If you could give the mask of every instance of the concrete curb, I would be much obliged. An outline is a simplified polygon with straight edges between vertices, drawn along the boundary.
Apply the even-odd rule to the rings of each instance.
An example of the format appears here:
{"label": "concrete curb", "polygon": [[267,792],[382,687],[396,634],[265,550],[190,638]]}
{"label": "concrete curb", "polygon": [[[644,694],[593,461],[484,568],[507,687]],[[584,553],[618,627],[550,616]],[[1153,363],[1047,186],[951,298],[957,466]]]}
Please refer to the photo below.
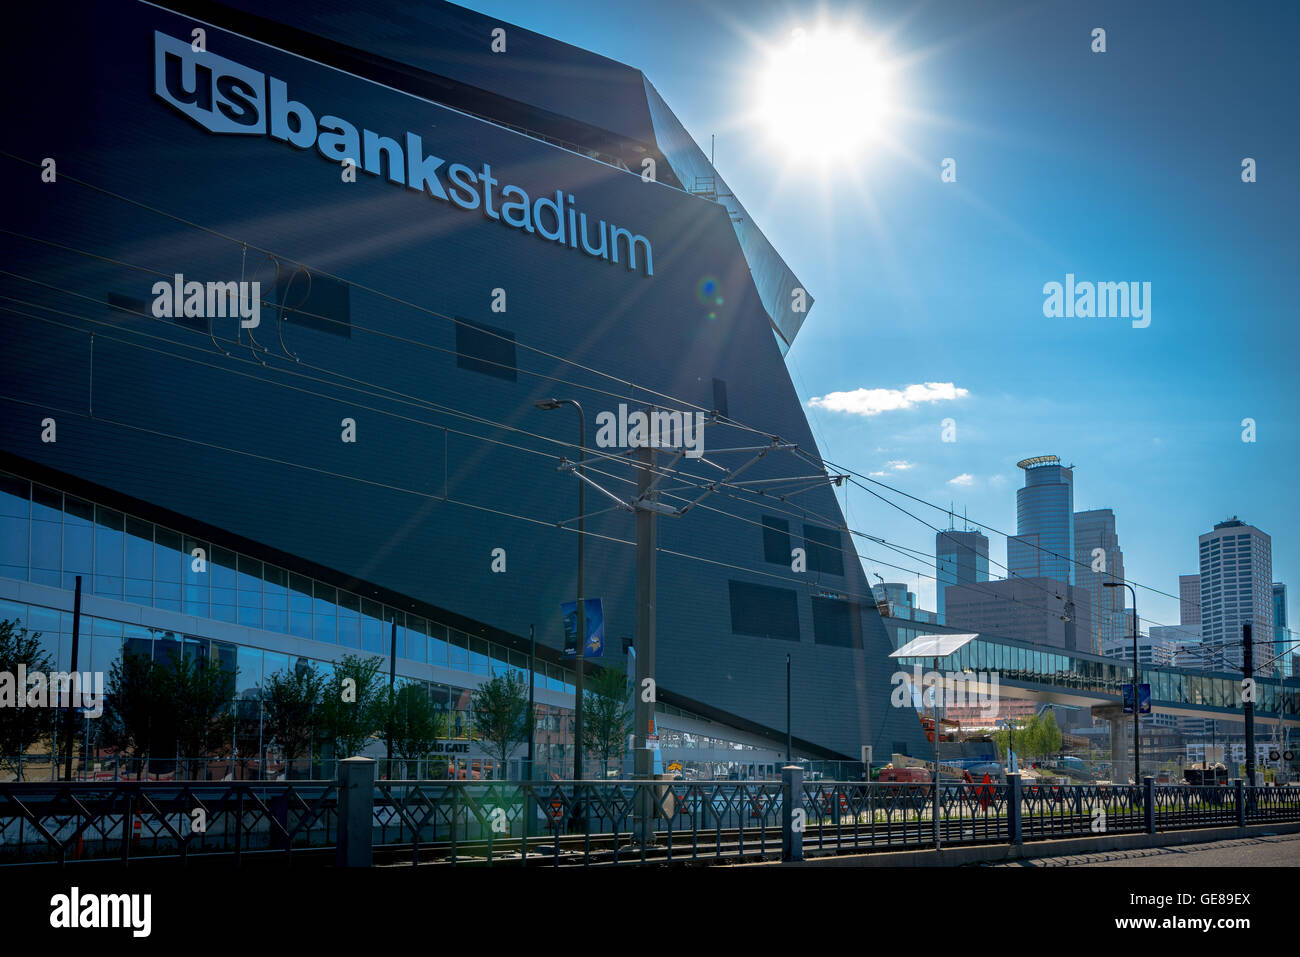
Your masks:
{"label": "concrete curb", "polygon": [[995,864],[1035,858],[1068,856],[1087,853],[1205,843],[1280,834],[1300,833],[1300,823],[1254,824],[1246,827],[1212,827],[1160,832],[1156,834],[1132,833],[1092,837],[1032,841],[1020,845],[998,844],[958,847],[939,850],[883,850],[867,853],[812,857],[796,862],[766,861],[739,866],[830,867],[948,867],[982,863]]}

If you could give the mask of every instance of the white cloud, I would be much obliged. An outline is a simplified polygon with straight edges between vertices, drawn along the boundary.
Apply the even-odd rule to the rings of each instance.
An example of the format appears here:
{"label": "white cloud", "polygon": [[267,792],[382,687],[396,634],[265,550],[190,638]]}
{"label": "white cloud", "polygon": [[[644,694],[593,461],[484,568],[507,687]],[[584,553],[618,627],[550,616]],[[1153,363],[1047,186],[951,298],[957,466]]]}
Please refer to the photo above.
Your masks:
{"label": "white cloud", "polygon": [[974,478],[970,473],[963,473],[949,480],[948,484],[960,486],[968,486],[973,484]]}
{"label": "white cloud", "polygon": [[884,477],[887,473],[883,471],[876,471],[868,473],[869,477]]}
{"label": "white cloud", "polygon": [[968,396],[968,389],[956,387],[953,383],[928,382],[923,384],[911,384],[902,389],[870,389],[862,388],[845,392],[833,392],[821,397],[812,397],[808,403],[812,406],[864,416],[873,416],[888,411],[912,408],[918,404],[954,400]]}
{"label": "white cloud", "polygon": [[893,460],[886,463],[885,468],[897,471],[904,471],[913,468],[914,464],[904,460]]}

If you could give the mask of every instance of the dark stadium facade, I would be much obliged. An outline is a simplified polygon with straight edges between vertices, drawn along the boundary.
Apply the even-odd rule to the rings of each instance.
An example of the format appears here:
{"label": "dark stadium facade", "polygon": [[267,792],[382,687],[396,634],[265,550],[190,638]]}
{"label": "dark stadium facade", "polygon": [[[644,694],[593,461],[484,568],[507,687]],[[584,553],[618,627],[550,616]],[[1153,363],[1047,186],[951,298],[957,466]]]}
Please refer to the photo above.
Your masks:
{"label": "dark stadium facade", "polygon": [[[706,417],[701,456],[676,459],[661,500],[677,505],[754,455],[729,449],[772,447],[735,485],[717,489],[684,515],[659,518],[657,676],[665,756],[764,774],[785,754],[786,656],[791,656],[793,737],[801,759],[850,761],[926,748],[914,710],[890,708],[890,643],[829,482],[781,498],[779,478],[813,475],[818,452],[783,359],[812,300],[639,70],[450,4],[112,1],[72,11],[27,4],[15,12],[3,71],[8,91],[40,90],[41,108],[10,110],[0,157],[6,177],[0,304],[0,617],[23,617],[67,664],[72,580],[81,573],[88,621],[80,666],[102,668],[124,647],[147,652],[170,640],[239,666],[241,692],[295,658],[325,663],[347,651],[395,657],[399,677],[429,683],[447,709],[464,710],[467,690],[496,671],[526,669],[530,626],[539,641],[538,696],[561,720],[572,703],[571,668],[563,660],[560,604],[575,597],[576,413],[538,411],[535,400],[569,397],[586,410],[589,479],[618,497],[630,494],[637,476],[620,449],[595,446],[595,417],[652,407]],[[585,593],[604,602],[605,662],[618,662],[635,632],[635,518],[588,486]],[[155,312],[155,287],[187,282],[259,285],[258,321],[196,307]],[[551,761],[563,768],[562,732]]]}

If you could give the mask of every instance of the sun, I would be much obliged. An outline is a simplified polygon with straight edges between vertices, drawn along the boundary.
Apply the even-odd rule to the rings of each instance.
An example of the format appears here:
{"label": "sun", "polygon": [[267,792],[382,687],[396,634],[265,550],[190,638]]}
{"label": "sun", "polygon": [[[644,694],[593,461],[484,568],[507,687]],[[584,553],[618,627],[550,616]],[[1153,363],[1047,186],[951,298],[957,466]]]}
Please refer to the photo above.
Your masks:
{"label": "sun", "polygon": [[766,133],[791,159],[806,160],[824,164],[848,161],[861,157],[883,138],[889,116],[894,112],[894,94],[890,80],[891,70],[879,47],[866,41],[853,28],[821,26],[811,30],[796,28],[783,46],[771,50],[757,87],[756,116]]}

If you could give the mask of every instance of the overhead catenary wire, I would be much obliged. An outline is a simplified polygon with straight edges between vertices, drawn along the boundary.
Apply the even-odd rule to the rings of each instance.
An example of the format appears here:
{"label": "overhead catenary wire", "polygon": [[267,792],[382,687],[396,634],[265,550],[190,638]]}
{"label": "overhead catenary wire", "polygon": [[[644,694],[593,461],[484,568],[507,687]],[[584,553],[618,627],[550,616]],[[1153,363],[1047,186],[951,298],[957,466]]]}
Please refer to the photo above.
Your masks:
{"label": "overhead catenary wire", "polygon": [[[274,259],[283,259],[310,271],[313,267],[236,237],[141,201],[67,174],[61,174],[61,180],[65,180],[229,242],[238,244],[243,252],[252,249]],[[528,351],[623,385],[634,392],[641,391],[650,396],[679,402],[688,407],[701,412],[714,412],[696,403],[639,385],[632,381],[601,370],[590,365],[514,340],[507,340]],[[357,289],[458,325],[470,326],[480,333],[505,340],[506,338],[476,325],[356,282],[348,280],[320,269],[315,269],[316,273]],[[849,469],[843,469],[819,455],[817,465],[825,471],[828,467],[847,472],[941,511],[947,511],[940,506],[887,485]],[[716,419],[719,423],[769,438],[780,438],[765,431],[745,424],[728,416],[716,415]],[[620,398],[626,397],[587,384],[565,383],[571,386]],[[30,166],[39,166],[38,162],[1,150],[0,155]],[[1079,562],[1071,556],[1061,556],[1039,544],[1039,550],[1086,568],[1086,563]],[[413,340],[405,340],[414,345],[459,355],[456,351]],[[1136,581],[1130,583],[1156,594],[1171,598],[1176,596]],[[1009,535],[991,526],[971,520],[971,523],[1004,537]],[[565,382],[555,377],[530,371],[515,369],[525,373],[558,382]],[[69,250],[109,261],[107,257],[63,247]],[[60,246],[35,237],[25,237],[35,241]],[[369,330],[378,335],[393,335],[376,330]],[[131,268],[144,268],[118,262]],[[21,235],[5,229],[12,235]]]}
{"label": "overhead catenary wire", "polygon": [[[349,408],[361,408],[413,422],[431,428],[441,430],[518,450],[540,455],[546,454],[536,450],[506,442],[501,440],[453,429],[449,427],[425,422],[382,409],[366,406],[359,406],[353,401]],[[186,348],[195,349],[203,352],[206,357],[211,355],[207,350],[197,346],[190,346],[165,337],[156,336],[136,330],[122,329],[115,324],[93,319],[76,314],[54,309],[43,304],[23,303],[32,307],[65,315],[95,324],[108,326],[126,334],[141,335],[151,339]],[[506,428],[516,432],[562,445],[573,447],[570,443],[553,440],[548,437],[529,432],[456,410],[430,403],[424,400],[414,400],[410,403],[422,407],[429,405],[434,405],[434,411],[440,411],[461,416],[468,419],[495,427]],[[255,379],[260,382],[268,382],[260,376],[254,376],[234,370],[227,369],[187,357],[180,356],[163,349],[158,349],[110,336],[105,336],[101,333],[101,337],[158,353],[171,357],[193,362],[220,371],[228,371],[235,374]],[[864,532],[849,528],[819,514],[816,516],[828,527],[847,532],[878,543],[908,557],[907,552],[914,552],[919,550],[911,549],[906,549]],[[895,569],[920,576],[935,578],[933,576],[913,568],[909,568],[858,552],[850,552],[845,549],[823,543],[818,543],[819,547],[832,549],[840,553],[865,559],[881,566]],[[769,497],[762,505],[767,509],[780,512],[787,515],[807,520],[808,510],[801,506],[799,513],[790,512],[775,506]],[[337,397],[325,395],[284,383],[269,382],[273,385],[338,402],[345,401]],[[726,485],[717,487],[733,493],[743,493],[755,496],[761,496],[766,495],[765,491]],[[660,469],[660,474],[674,474],[677,479],[685,482],[692,488],[705,488],[707,483],[700,481],[691,481],[679,471],[670,472]],[[280,370],[290,374],[339,388],[338,384],[296,372],[292,369]],[[706,506],[709,510],[758,525],[761,523],[735,515],[724,510]],[[39,284],[91,301],[98,301],[83,294],[42,283]],[[630,466],[634,464],[620,455],[607,455],[605,457],[620,464]],[[0,307],[20,315],[48,322],[52,321],[45,318],[17,312],[6,307]],[[623,476],[615,476],[611,473],[602,473],[621,481],[632,484],[633,480]],[[996,596],[999,600],[1008,601],[1020,604],[1025,604],[1010,596]],[[1050,610],[1031,605],[1025,606],[1038,612],[1051,614]],[[23,279],[27,278],[0,269],[0,273],[7,274],[17,278]],[[252,360],[242,359],[230,356],[235,361],[252,364]],[[802,584],[809,584],[806,579],[787,579]],[[320,369],[328,375],[337,375],[331,370],[327,370],[319,367],[311,366]],[[61,323],[53,323],[63,327],[81,331],[72,326]],[[7,299],[11,301],[22,301],[0,295],[0,299]],[[204,334],[197,330],[184,330],[199,335]],[[352,381],[363,382],[365,381],[344,376]],[[600,455],[594,450],[587,450],[589,454]],[[849,595],[853,598],[864,598],[868,596]],[[598,471],[592,466],[588,466],[589,471]],[[933,557],[925,553],[921,553],[926,557]],[[386,396],[376,396],[380,398],[390,398]],[[372,396],[376,393],[364,393]],[[770,576],[770,573],[761,572]],[[395,390],[386,389],[391,392]]]}

